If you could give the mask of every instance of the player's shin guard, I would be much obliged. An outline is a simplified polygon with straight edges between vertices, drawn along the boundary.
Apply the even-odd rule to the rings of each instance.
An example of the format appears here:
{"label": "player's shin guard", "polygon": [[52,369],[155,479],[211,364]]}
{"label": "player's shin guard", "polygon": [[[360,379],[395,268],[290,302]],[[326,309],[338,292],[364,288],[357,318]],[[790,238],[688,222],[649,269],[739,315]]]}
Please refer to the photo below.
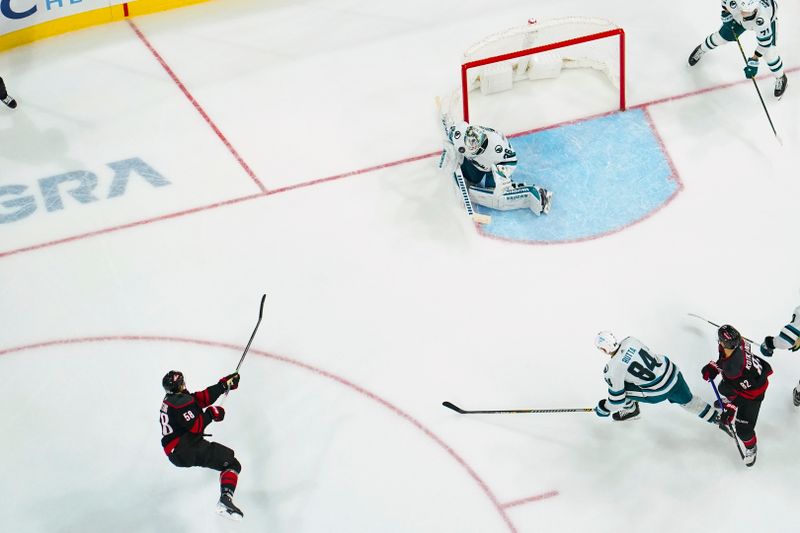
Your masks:
{"label": "player's shin guard", "polygon": [[684,409],[703,420],[716,425],[719,421],[719,411],[713,408],[712,406],[695,395],[693,395],[691,400],[687,403],[682,405]]}
{"label": "player's shin guard", "polygon": [[226,470],[220,473],[220,483],[221,493],[226,494],[233,494],[236,488],[238,481],[238,473],[233,470]]}

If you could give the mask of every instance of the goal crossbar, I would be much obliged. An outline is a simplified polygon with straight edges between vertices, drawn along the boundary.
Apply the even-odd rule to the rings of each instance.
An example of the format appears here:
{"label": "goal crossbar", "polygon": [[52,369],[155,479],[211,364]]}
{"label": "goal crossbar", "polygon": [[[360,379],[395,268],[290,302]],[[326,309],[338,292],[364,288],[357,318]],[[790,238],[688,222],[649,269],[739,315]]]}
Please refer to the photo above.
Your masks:
{"label": "goal crossbar", "polygon": [[552,50],[611,37],[619,36],[620,70],[619,80],[620,84],[620,98],[619,107],[623,112],[626,108],[625,81],[625,34],[622,28],[614,29],[539,46],[467,62],[461,65],[462,101],[464,121],[469,122],[468,96],[469,88],[467,73],[469,69],[522,57]]}

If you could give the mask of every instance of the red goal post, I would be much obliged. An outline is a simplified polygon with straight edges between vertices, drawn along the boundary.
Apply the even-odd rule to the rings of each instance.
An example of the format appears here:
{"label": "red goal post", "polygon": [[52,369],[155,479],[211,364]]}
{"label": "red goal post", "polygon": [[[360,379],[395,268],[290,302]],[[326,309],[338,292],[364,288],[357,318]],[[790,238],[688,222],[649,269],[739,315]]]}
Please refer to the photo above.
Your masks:
{"label": "red goal post", "polygon": [[[469,92],[485,81],[479,79],[481,75],[473,75],[471,80],[468,72],[481,67],[508,64],[519,58],[532,58],[549,53],[557,55],[566,68],[580,68],[587,67],[602,71],[619,91],[619,109],[624,111],[626,107],[625,82],[625,33],[623,29],[604,19],[580,17],[567,17],[539,22],[531,18],[527,25],[508,29],[489,36],[470,47],[464,55],[465,61],[461,66],[461,96],[464,120],[469,122]],[[579,45],[603,41],[604,53],[593,58],[592,47],[582,47],[580,58],[571,58],[569,51]],[[517,72],[523,68],[518,63],[511,66],[511,83],[520,79],[538,79]],[[613,47],[613,53],[609,51],[607,40],[618,39],[618,45]],[[535,43],[536,45],[520,49],[520,44]]]}

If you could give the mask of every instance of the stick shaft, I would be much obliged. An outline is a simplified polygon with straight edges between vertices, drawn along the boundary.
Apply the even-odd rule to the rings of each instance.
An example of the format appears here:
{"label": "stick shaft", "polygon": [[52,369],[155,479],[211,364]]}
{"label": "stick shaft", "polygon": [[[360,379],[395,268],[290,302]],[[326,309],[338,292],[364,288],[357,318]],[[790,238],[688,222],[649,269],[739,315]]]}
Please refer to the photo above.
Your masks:
{"label": "stick shaft", "polygon": [[238,373],[241,366],[245,357],[248,352],[252,342],[255,336],[261,322],[263,315],[263,309],[265,301],[266,295],[267,294],[263,294],[260,302],[259,311],[259,315],[258,320],[244,351],[236,368],[235,373]]}
{"label": "stick shaft", "polygon": [[[696,314],[692,313],[688,313],[688,315],[699,319],[706,322],[711,325],[715,327],[720,328],[721,326],[717,324],[716,323]],[[742,336],[743,339],[752,345],[755,345],[760,344],[746,337]]]}
{"label": "stick shaft", "polygon": [[460,408],[454,404],[446,401],[442,405],[459,413],[460,414],[517,414],[521,413],[532,414],[557,413],[578,412],[592,412],[594,408],[564,408],[542,409],[517,409],[495,410],[465,410]]}
{"label": "stick shaft", "polygon": [[[762,96],[755,77],[751,78],[757,93],[763,109],[768,119],[771,128],[776,138],[780,139],[777,132]],[[741,54],[746,65],[747,63],[747,58],[740,41],[738,37],[736,37],[736,41],[738,45]]]}
{"label": "stick shaft", "polygon": [[[744,453],[741,447],[739,439],[732,424],[729,424],[728,427],[733,434],[733,437],[736,443],[737,449],[741,458],[744,459]],[[714,381],[710,379],[710,383],[716,396],[719,403],[721,410],[723,407],[723,403],[720,395]]]}

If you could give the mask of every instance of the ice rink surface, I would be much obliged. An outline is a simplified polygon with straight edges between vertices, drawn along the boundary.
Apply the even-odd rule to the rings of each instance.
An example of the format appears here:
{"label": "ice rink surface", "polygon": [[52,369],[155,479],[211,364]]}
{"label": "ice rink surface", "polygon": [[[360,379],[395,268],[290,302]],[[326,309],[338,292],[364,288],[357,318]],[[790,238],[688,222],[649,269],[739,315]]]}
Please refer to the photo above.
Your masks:
{"label": "ice rink surface", "polygon": [[[719,25],[718,3],[681,0],[663,10],[645,2],[562,0],[558,2],[403,2],[223,0],[64,35],[0,54],[0,71],[20,108],[0,111],[0,324],[0,371],[6,396],[0,477],[0,530],[7,532],[443,532],[794,531],[800,412],[791,404],[791,389],[800,376],[796,355],[779,351],[758,424],[758,462],[746,470],[729,438],[673,405],[643,405],[641,419],[621,425],[589,414],[461,416],[440,406],[445,399],[469,409],[591,407],[605,395],[604,358],[592,345],[599,329],[637,337],[679,365],[692,391],[710,401],[714,395],[698,369],[716,355],[715,330],[686,313],[733,324],[754,340],[776,334],[800,302],[796,245],[800,104],[800,39],[793,29],[800,7],[782,1],[779,41],[790,84],[782,101],[774,101],[770,76],[758,81],[784,146],[776,143],[735,45],[719,48],[690,70],[685,61],[693,48]],[[491,238],[467,220],[436,165],[442,140],[433,98],[457,88],[462,50],[489,33],[527,21],[570,15],[610,18],[627,31],[629,107],[647,115],[677,184],[669,200],[633,225],[565,244],[531,244]],[[241,387],[226,400],[227,419],[208,428],[214,439],[234,448],[243,468],[235,499],[246,515],[239,525],[213,516],[219,485],[214,471],[170,466],[159,445],[160,378],[169,369],[182,369],[191,389],[201,389],[234,369],[257,317],[258,298],[268,293],[263,323],[242,369]],[[564,123],[615,110],[614,98],[593,73],[568,72],[516,106],[507,134],[540,129],[571,141]],[[555,191],[552,224],[575,228],[587,221],[559,205],[559,142],[540,143],[532,136],[522,164]],[[596,135],[609,149],[574,153],[587,175],[620,161],[650,169],[651,151],[619,137]],[[633,184],[592,209],[598,221],[654,194]],[[755,43],[750,33],[742,41],[749,52]]]}

